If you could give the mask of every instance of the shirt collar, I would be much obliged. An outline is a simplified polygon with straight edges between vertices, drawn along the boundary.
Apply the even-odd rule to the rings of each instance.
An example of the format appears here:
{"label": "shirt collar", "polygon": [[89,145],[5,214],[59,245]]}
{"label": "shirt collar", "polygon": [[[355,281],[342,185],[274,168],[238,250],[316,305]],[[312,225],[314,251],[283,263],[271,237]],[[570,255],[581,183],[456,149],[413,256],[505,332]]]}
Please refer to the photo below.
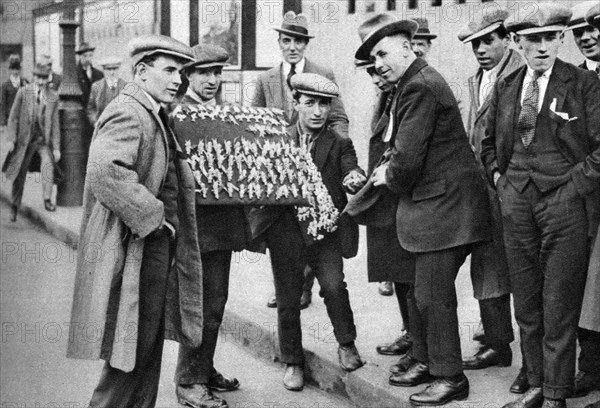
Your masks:
{"label": "shirt collar", "polygon": [[[295,73],[303,73],[306,60],[307,59],[303,57],[295,66]],[[284,60],[282,61],[283,73],[287,76],[291,69],[291,64]]]}
{"label": "shirt collar", "polygon": [[145,95],[149,101],[153,111],[158,114],[161,107],[161,106],[148,92],[143,89],[140,88]]}
{"label": "shirt collar", "polygon": [[[541,78],[549,79],[553,70],[553,66],[555,65],[552,65],[551,67],[540,75],[540,79]],[[527,69],[527,75],[529,78],[533,78],[534,76],[534,70],[528,66]]]}
{"label": "shirt collar", "polygon": [[109,87],[116,87],[118,82],[118,79],[112,79],[106,78],[106,82]]}
{"label": "shirt collar", "polygon": [[216,105],[216,99],[214,98],[210,99],[212,100],[206,101],[202,100],[195,92],[188,87],[185,94],[196,102],[200,104],[207,105]]}
{"label": "shirt collar", "polygon": [[586,59],[585,64],[588,70],[595,71],[598,66],[600,63],[599,61],[595,61],[588,59]]}

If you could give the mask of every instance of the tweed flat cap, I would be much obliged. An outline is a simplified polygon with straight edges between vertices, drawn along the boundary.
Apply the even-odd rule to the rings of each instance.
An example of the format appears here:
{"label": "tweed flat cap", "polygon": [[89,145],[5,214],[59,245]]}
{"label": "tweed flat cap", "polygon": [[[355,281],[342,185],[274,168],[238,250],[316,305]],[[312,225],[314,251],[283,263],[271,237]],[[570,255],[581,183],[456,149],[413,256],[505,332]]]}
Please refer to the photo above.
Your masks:
{"label": "tweed flat cap", "polygon": [[192,48],[194,55],[194,61],[185,64],[182,70],[188,70],[194,68],[206,68],[230,65],[226,62],[229,58],[228,52],[223,48],[219,46],[211,44],[198,44]]}
{"label": "tweed flat cap", "polygon": [[96,47],[92,47],[88,42],[82,42],[79,46],[75,51],[76,54],[81,54],[90,51],[94,51]]}
{"label": "tweed flat cap", "polygon": [[370,59],[370,53],[372,49],[379,41],[385,37],[401,33],[406,33],[411,40],[419,27],[418,23],[413,20],[399,20],[390,14],[382,13],[374,16],[368,19],[359,26],[358,31],[362,42],[355,54],[355,58],[361,60],[366,60]]}
{"label": "tweed flat cap", "polygon": [[43,77],[49,77],[50,73],[50,69],[51,70],[49,66],[38,62],[39,63],[36,63],[33,70],[33,74],[34,76]]}
{"label": "tweed flat cap", "polygon": [[307,39],[314,38],[314,36],[309,35],[308,28],[308,19],[302,13],[298,14],[292,11],[289,11],[285,13],[283,21],[281,28],[274,28],[275,31],[295,37],[303,38]]}
{"label": "tweed flat cap", "polygon": [[413,19],[418,23],[418,29],[415,34],[414,33],[413,39],[424,39],[431,40],[437,38],[437,35],[431,33],[429,27],[429,23],[427,19],[418,17]]}
{"label": "tweed flat cap", "polygon": [[600,4],[598,4],[592,8],[588,11],[586,15],[586,19],[587,23],[599,29],[600,29]]}
{"label": "tweed flat cap", "polygon": [[109,56],[111,57],[102,58],[104,59],[100,60],[99,65],[106,69],[107,68],[119,68],[122,62],[120,58],[113,56]]}
{"label": "tweed flat cap", "polygon": [[567,30],[571,30],[584,27],[588,25],[587,21],[585,19],[586,13],[595,6],[600,5],[600,0],[588,0],[590,1],[585,1],[576,5],[571,8],[572,14],[571,18],[567,25]]}
{"label": "tweed flat cap", "polygon": [[572,13],[570,9],[559,4],[547,2],[534,4],[535,8],[534,12],[518,12],[513,14],[505,23],[506,29],[519,35],[523,35],[547,32],[563,31],[566,27],[571,17]]}
{"label": "tweed flat cap", "polygon": [[183,43],[169,36],[151,34],[134,38],[128,42],[128,52],[131,58],[132,66],[136,66],[141,60],[147,56],[158,54],[162,54],[179,58],[186,61],[194,61],[194,54],[192,48]]}
{"label": "tweed flat cap", "polygon": [[313,73],[300,73],[291,77],[291,88],[303,94],[332,98],[339,96],[339,88],[334,82],[321,75]]}
{"label": "tweed flat cap", "polygon": [[464,43],[468,43],[477,38],[483,37],[499,28],[509,16],[509,12],[501,7],[496,3],[486,3],[481,5],[481,9],[473,16],[473,20],[471,21],[458,32],[458,39]]}

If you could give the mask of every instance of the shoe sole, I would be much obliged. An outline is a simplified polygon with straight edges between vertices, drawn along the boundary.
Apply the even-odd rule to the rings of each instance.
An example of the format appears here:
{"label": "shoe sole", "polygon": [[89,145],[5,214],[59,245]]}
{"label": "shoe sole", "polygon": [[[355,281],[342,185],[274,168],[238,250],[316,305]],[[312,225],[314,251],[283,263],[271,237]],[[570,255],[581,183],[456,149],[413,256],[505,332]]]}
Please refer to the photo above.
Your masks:
{"label": "shoe sole", "polygon": [[381,355],[392,356],[401,356],[407,353],[410,349],[410,347],[405,350],[406,351],[393,352],[389,352],[381,351],[376,349],[376,352]]}
{"label": "shoe sole", "polygon": [[442,401],[433,403],[431,402],[418,402],[410,400],[411,405],[416,406],[440,406],[445,405],[452,401],[463,401],[467,399],[469,395],[469,391],[467,388],[466,392],[464,391],[450,398],[448,398]]}
{"label": "shoe sole", "polygon": [[[202,407],[191,403],[187,401],[182,399],[183,398],[178,397],[177,400],[179,404],[187,407],[198,408],[202,408]],[[219,405],[219,407],[217,408],[227,408],[230,406],[227,404],[223,405]]]}
{"label": "shoe sole", "polygon": [[[516,390],[511,387],[509,390],[511,393],[520,395],[523,394],[529,390],[529,386],[527,389],[521,390]],[[575,396],[572,396],[572,398],[575,398]]]}
{"label": "shoe sole", "polygon": [[430,377],[426,377],[426,378],[419,382],[411,383],[395,383],[390,380],[388,380],[389,384],[393,386],[406,387],[413,387],[424,384],[432,382],[434,378],[431,375]]}
{"label": "shoe sole", "polygon": [[303,390],[304,386],[298,387],[291,387],[284,384],[284,388],[290,391],[298,392]]}
{"label": "shoe sole", "polygon": [[208,388],[213,391],[222,392],[230,392],[239,389],[240,385],[239,383],[237,386],[228,388],[219,387],[215,387],[207,385]]}

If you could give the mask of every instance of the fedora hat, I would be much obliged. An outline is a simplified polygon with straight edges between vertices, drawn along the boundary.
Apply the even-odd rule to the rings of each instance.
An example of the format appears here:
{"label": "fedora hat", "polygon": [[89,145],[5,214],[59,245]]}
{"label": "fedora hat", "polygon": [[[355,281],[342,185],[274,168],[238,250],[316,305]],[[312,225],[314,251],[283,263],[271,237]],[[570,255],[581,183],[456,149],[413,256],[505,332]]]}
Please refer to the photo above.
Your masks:
{"label": "fedora hat", "polygon": [[409,39],[412,39],[419,26],[417,22],[413,20],[399,20],[390,14],[382,13],[374,16],[368,19],[359,26],[358,31],[362,42],[355,54],[355,58],[361,60],[366,60],[370,59],[370,51],[379,41],[385,37],[394,35],[400,33],[404,33],[408,35]]}
{"label": "fedora hat", "polygon": [[289,11],[285,13],[283,21],[281,28],[274,28],[275,31],[295,37],[303,38],[308,39],[314,38],[314,36],[309,35],[308,30],[308,21],[305,15],[301,14],[297,14],[293,11]]}
{"label": "fedora hat", "polygon": [[587,23],[599,29],[600,29],[600,4],[597,4],[597,5],[590,9],[586,14],[586,19]]}
{"label": "fedora hat", "polygon": [[133,68],[145,57],[157,54],[162,54],[178,58],[187,62],[194,62],[194,54],[192,48],[174,38],[162,35],[150,34],[131,39],[127,45]]}
{"label": "fedora hat", "polygon": [[571,30],[584,27],[589,25],[585,19],[586,13],[594,7],[600,5],[600,2],[597,0],[590,0],[582,2],[576,5],[571,8],[572,16],[570,20],[567,25],[567,30]]}
{"label": "fedora hat", "polygon": [[506,20],[505,25],[508,31],[513,32],[518,35],[525,35],[549,32],[563,32],[572,16],[572,11],[568,8],[559,4],[547,2],[548,3],[538,3],[534,13],[514,13],[510,18]]}
{"label": "fedora hat", "polygon": [[361,60],[355,59],[354,62],[355,69],[367,69],[374,66],[376,64],[372,61],[368,60]]}
{"label": "fedora hat", "polygon": [[458,39],[465,44],[473,40],[484,36],[494,31],[503,25],[504,21],[508,18],[509,12],[496,3],[490,2],[483,5],[481,10],[476,13],[471,21],[458,32]]}
{"label": "fedora hat", "polygon": [[75,51],[76,54],[81,54],[90,51],[94,51],[96,47],[92,47],[88,42],[82,42],[79,46]]}
{"label": "fedora hat", "polygon": [[413,39],[422,39],[431,40],[437,38],[437,35],[434,34],[430,32],[428,20],[426,18],[422,18],[418,17],[413,19],[418,23],[418,29],[415,34],[414,33]]}
{"label": "fedora hat", "polygon": [[219,46],[211,44],[198,44],[192,48],[195,61],[187,63],[183,66],[182,71],[198,68],[202,68],[221,67],[229,65],[227,62],[229,55],[225,49]]}

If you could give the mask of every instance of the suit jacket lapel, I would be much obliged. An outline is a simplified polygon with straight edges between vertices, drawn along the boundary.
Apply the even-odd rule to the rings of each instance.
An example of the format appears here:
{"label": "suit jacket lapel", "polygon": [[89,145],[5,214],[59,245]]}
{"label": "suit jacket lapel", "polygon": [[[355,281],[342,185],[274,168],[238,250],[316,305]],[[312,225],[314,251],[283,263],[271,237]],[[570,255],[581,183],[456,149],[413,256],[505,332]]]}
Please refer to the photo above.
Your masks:
{"label": "suit jacket lapel", "polygon": [[334,136],[326,129],[328,128],[323,128],[319,137],[315,142],[314,151],[314,158],[315,164],[320,172],[322,171],[327,159],[330,150],[331,150],[334,140]]}
{"label": "suit jacket lapel", "polygon": [[[561,60],[557,59],[550,77],[542,106],[542,112],[546,112],[548,111],[553,100],[556,99],[556,103],[555,112],[562,112],[567,92],[567,86],[564,84],[569,81],[569,74],[565,70],[564,64]],[[550,120],[551,133],[554,137],[557,133],[558,123],[556,120]]]}
{"label": "suit jacket lapel", "polygon": [[512,149],[520,110],[520,102],[519,98],[521,94],[521,88],[528,68],[525,65],[521,70],[506,83],[505,87],[506,91],[501,93],[501,97],[498,104],[498,108],[501,110],[501,116],[497,124],[496,128],[502,132],[501,138],[506,141],[505,147],[510,150]]}

